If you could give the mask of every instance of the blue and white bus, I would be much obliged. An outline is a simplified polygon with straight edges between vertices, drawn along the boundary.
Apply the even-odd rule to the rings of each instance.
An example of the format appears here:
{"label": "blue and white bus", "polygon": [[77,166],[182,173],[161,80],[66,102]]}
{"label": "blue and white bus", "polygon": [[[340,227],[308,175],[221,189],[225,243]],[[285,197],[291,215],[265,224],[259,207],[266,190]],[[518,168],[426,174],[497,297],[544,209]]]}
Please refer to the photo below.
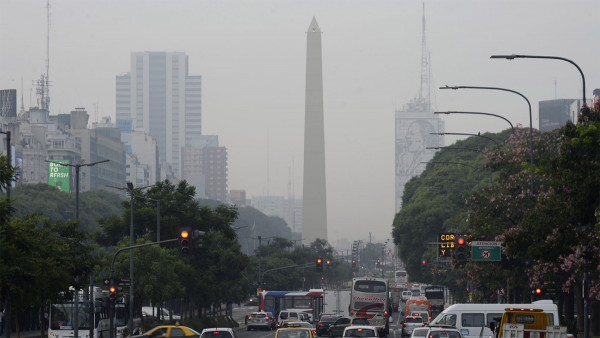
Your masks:
{"label": "blue and white bus", "polygon": [[308,291],[264,291],[259,294],[259,310],[265,312],[271,312],[276,315],[283,310],[295,310],[308,313],[315,321],[323,310],[323,289],[312,289]]}

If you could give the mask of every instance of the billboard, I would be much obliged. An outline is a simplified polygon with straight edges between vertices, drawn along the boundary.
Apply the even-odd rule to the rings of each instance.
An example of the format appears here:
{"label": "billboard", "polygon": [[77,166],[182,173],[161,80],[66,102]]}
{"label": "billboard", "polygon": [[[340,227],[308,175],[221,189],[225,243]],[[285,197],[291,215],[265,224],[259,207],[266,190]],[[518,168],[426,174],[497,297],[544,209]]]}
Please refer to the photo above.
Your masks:
{"label": "billboard", "polygon": [[419,112],[410,112],[396,111],[395,118],[395,172],[396,180],[395,184],[396,206],[396,213],[402,208],[402,197],[405,184],[413,177],[421,174],[425,168],[425,164],[420,163],[430,161],[437,150],[426,148],[444,146],[444,141],[443,137],[430,134],[444,132],[444,123],[439,117],[435,116],[426,117],[429,113]]}
{"label": "billboard", "polygon": [[[56,163],[48,162],[48,183],[49,185],[58,187],[61,190],[65,192],[70,192],[70,167],[61,165]],[[64,163],[68,164],[71,162],[68,160],[51,160],[54,162]]]}
{"label": "billboard", "polygon": [[[539,101],[539,131],[546,132],[565,125],[567,121],[571,119],[571,105],[578,99],[558,99],[554,100]],[[577,114],[579,109],[575,109]]]}

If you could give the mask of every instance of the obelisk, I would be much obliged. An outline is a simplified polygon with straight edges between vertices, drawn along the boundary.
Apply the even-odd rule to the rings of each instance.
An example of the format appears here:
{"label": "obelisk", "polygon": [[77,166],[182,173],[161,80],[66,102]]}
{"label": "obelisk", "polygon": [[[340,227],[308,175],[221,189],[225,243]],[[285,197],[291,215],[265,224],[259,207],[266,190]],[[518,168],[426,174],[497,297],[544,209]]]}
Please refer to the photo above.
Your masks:
{"label": "obelisk", "polygon": [[322,66],[321,31],[314,16],[307,31],[306,87],[305,100],[304,164],[303,183],[302,243],[308,245],[318,238],[327,240],[326,178],[325,167],[324,120]]}

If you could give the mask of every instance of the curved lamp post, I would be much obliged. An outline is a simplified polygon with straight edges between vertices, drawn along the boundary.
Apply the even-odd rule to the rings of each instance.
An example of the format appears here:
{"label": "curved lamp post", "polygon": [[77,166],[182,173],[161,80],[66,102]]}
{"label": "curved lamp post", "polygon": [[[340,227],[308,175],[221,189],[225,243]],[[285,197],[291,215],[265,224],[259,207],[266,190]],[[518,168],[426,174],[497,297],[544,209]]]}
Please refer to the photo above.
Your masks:
{"label": "curved lamp post", "polygon": [[[445,132],[441,133],[430,133],[430,135],[442,135],[440,136],[447,135],[454,135],[471,136],[482,137],[492,141],[498,146],[499,146],[499,143],[493,139],[489,137],[479,134],[460,133],[450,133]],[[514,132],[514,127],[513,129],[513,134]]]}
{"label": "curved lamp post", "polygon": [[434,161],[430,161],[428,162],[422,162],[420,163],[430,164],[428,163],[437,164],[457,164],[464,165],[468,166],[472,168],[476,171],[478,178],[477,182],[478,186],[478,192],[479,190],[479,172],[476,167],[473,166],[467,163],[461,162],[452,162]]}
{"label": "curved lamp post", "polygon": [[[473,148],[461,147],[428,147],[425,149],[449,149],[466,150],[475,151],[483,154],[483,152],[478,149]],[[490,186],[492,186],[492,171],[490,166]]]}
{"label": "curved lamp post", "polygon": [[[532,118],[531,105],[528,99],[522,94],[516,91],[508,89],[495,87],[489,87],[467,86],[453,86],[451,87],[447,86],[445,87],[440,87],[440,89],[451,89],[455,90],[462,89],[475,89],[496,90],[510,92],[518,95],[525,99],[527,103],[529,108],[530,130],[530,163],[533,167],[533,139],[532,122]],[[535,172],[531,171],[531,194],[534,195],[534,173]]]}
{"label": "curved lamp post", "polygon": [[585,80],[584,74],[581,69],[576,63],[571,60],[565,58],[552,56],[547,56],[525,55],[517,55],[514,54],[510,55],[493,55],[489,58],[494,59],[503,59],[512,60],[516,58],[524,58],[547,59],[553,59],[565,61],[570,63],[576,67],[580,73],[582,78],[583,86],[583,104],[586,104]]}
{"label": "curved lamp post", "polygon": [[[434,112],[434,114],[465,114],[484,115],[497,117],[503,119],[508,122],[511,127],[513,135],[514,133],[514,127],[510,121],[502,116],[494,114],[489,113],[477,112],[473,112],[455,111],[448,111],[444,112]],[[444,88],[446,87],[441,87]]]}

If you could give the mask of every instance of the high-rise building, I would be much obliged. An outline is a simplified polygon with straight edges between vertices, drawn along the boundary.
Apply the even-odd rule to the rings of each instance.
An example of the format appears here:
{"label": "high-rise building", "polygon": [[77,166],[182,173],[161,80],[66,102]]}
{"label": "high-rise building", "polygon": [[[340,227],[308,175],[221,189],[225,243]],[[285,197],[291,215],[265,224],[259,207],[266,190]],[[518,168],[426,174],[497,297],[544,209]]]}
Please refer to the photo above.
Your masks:
{"label": "high-rise building", "polygon": [[327,212],[324,132],[324,114],[323,95],[322,62],[321,31],[314,16],[308,28],[307,37],[305,106],[304,160],[303,183],[303,239],[302,243],[307,245],[318,239],[327,240]]}
{"label": "high-rise building", "polygon": [[132,52],[131,57],[131,72],[116,77],[116,116],[118,120],[131,119],[135,130],[142,129],[155,138],[158,146],[160,162],[166,162],[171,165],[175,174],[180,176],[181,148],[187,145],[194,135],[201,135],[201,76],[189,76],[189,71],[188,56],[183,52]]}
{"label": "high-rise building", "polygon": [[558,128],[566,124],[569,120],[576,123],[578,114],[582,105],[582,99],[555,99],[553,100],[539,101],[539,131],[546,132]]}

